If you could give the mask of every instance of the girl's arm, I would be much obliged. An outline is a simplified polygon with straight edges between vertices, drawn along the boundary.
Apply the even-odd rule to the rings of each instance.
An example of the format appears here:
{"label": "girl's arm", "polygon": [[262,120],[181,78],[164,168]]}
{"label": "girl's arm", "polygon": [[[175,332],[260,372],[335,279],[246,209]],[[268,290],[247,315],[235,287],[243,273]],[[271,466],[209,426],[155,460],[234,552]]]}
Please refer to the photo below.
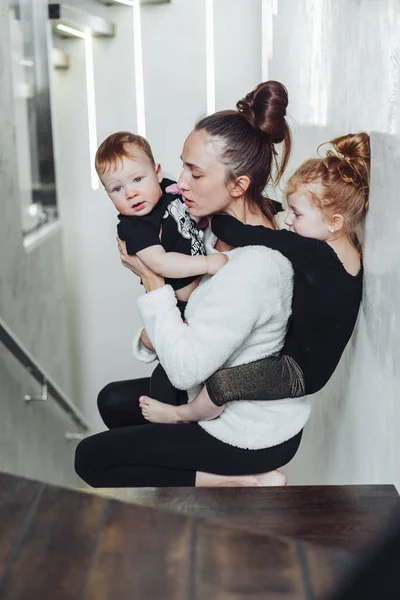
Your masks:
{"label": "girl's arm", "polygon": [[183,323],[176,305],[176,298],[170,286],[155,286],[142,278],[143,283],[150,292],[139,298],[138,305],[144,326],[157,352],[158,357],[172,384],[179,389],[187,389],[203,382],[227,361],[230,356],[238,349],[257,325],[265,322],[279,309],[282,291],[280,272],[270,254],[265,248],[253,248],[245,250],[239,249],[232,252],[229,263],[208,282],[207,295],[197,303],[193,316],[189,317],[187,324]]}
{"label": "girl's arm", "polygon": [[279,251],[285,256],[295,265],[300,260],[304,260],[304,256],[311,257],[315,256],[316,248],[322,243],[317,240],[303,237],[295,233],[285,230],[276,230],[261,226],[246,225],[236,219],[230,215],[218,214],[213,217],[211,223],[211,227],[214,234],[220,239],[230,245],[237,247],[254,246],[264,246]]}

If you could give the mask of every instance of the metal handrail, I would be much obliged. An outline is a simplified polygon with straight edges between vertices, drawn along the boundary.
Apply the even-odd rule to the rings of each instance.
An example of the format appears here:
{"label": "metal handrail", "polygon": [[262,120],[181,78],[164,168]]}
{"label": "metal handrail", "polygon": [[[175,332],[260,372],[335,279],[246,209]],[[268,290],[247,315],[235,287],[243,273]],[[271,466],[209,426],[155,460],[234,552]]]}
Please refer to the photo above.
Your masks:
{"label": "metal handrail", "polygon": [[69,414],[81,429],[86,432],[91,430],[84,416],[75,405],[39,364],[23,344],[0,318],[0,341],[30,373],[42,386],[42,395],[37,397],[26,395],[24,400],[45,400],[47,397],[47,393],[54,398],[54,399],[65,412]]}

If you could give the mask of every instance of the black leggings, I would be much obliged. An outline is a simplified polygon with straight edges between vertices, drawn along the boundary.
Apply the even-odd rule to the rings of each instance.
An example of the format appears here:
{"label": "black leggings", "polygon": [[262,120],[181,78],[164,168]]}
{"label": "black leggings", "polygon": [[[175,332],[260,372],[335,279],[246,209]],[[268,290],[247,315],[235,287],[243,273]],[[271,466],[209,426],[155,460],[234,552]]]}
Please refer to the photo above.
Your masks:
{"label": "black leggings", "polygon": [[[294,456],[299,446],[302,432],[280,445],[259,450],[249,450],[238,448],[222,442],[210,435],[196,423],[170,424],[151,424],[143,418],[138,402],[139,396],[150,394],[150,378],[112,382],[99,393],[98,406],[104,422],[111,430],[88,437],[80,442],[76,450],[75,467],[77,474],[92,487],[145,487],[194,486],[197,471],[228,475],[256,474],[274,470],[288,463]],[[178,403],[187,402],[186,392],[179,392]]]}

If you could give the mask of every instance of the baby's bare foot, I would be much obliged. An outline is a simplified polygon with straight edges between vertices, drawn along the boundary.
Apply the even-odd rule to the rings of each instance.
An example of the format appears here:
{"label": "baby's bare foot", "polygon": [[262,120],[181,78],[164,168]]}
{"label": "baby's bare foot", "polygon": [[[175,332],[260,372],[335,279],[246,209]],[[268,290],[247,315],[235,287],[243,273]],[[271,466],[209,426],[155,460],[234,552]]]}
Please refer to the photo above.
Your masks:
{"label": "baby's bare foot", "polygon": [[175,423],[182,422],[177,410],[178,407],[160,402],[147,396],[140,396],[139,402],[144,418],[153,423]]}

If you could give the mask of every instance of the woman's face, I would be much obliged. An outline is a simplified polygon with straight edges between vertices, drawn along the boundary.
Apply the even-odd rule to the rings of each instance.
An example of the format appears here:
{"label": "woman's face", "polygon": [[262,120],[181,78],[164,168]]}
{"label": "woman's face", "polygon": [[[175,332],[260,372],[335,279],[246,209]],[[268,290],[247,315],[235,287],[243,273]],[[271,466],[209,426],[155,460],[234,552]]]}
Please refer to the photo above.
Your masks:
{"label": "woman's face", "polygon": [[182,190],[182,194],[191,216],[201,217],[220,212],[229,212],[229,207],[234,199],[229,191],[231,186],[226,184],[226,167],[221,161],[221,144],[211,139],[206,132],[199,131],[192,131],[185,142],[182,154],[183,170],[178,181],[178,187]]}

